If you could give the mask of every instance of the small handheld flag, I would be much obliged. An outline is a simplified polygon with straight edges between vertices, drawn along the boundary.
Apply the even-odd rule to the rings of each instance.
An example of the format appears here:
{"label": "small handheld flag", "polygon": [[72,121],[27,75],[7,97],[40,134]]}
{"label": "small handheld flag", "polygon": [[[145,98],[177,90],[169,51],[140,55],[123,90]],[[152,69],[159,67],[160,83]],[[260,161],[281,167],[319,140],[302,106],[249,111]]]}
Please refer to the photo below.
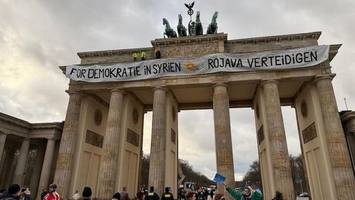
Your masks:
{"label": "small handheld flag", "polygon": [[223,184],[225,180],[225,177],[217,173],[216,172],[214,179],[212,180],[218,184]]}

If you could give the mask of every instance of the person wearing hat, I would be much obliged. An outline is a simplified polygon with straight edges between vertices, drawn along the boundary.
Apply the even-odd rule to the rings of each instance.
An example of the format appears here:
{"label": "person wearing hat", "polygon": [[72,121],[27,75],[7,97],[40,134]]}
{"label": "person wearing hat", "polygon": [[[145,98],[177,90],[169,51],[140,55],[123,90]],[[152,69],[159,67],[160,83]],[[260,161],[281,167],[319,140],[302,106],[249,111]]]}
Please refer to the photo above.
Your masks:
{"label": "person wearing hat", "polygon": [[60,195],[56,192],[57,186],[56,184],[50,184],[49,187],[49,191],[45,197],[44,196],[44,200],[60,200]]}
{"label": "person wearing hat", "polygon": [[8,189],[7,194],[6,194],[0,199],[3,200],[19,200],[20,195],[21,191],[21,189],[19,185],[17,184],[13,184],[11,185],[10,185]]}
{"label": "person wearing hat", "polygon": [[170,188],[168,186],[167,188],[166,186],[165,191],[162,195],[161,200],[174,200],[173,194],[170,192]]}
{"label": "person wearing hat", "polygon": [[146,195],[145,200],[159,200],[160,198],[158,194],[154,192],[154,188],[155,187],[151,186],[148,194]]}

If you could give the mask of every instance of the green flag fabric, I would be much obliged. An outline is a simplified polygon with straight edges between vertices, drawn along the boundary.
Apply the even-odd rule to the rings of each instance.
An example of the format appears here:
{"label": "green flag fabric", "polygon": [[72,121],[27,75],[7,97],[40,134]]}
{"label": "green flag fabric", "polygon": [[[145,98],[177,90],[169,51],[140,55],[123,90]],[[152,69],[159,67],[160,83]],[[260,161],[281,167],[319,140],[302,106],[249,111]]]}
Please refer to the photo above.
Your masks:
{"label": "green flag fabric", "polygon": [[[229,187],[226,188],[226,189],[229,194],[235,199],[233,200],[244,200],[242,193],[242,192],[239,191],[233,188]],[[263,198],[261,193],[255,191],[255,193],[254,191],[251,197],[252,200],[262,200]]]}

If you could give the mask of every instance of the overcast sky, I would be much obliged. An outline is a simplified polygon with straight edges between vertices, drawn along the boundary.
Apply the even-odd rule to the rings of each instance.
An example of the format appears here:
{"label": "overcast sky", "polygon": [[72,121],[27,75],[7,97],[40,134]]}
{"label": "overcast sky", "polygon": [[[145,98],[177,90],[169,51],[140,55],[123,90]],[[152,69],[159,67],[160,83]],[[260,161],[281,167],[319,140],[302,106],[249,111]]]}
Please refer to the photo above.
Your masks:
{"label": "overcast sky", "polygon": [[[187,21],[186,9],[183,4],[186,1],[156,0],[131,0],[99,1],[87,0],[83,1],[67,0],[56,1],[16,0],[0,0],[0,112],[8,114],[32,122],[63,121],[65,115],[68,97],[64,91],[68,86],[68,81],[57,66],[80,63],[76,53],[83,51],[102,50],[151,46],[150,41],[156,38],[161,38],[163,33],[162,18],[166,17],[174,28],[177,23],[177,15],[182,13],[186,25]],[[355,0],[334,1],[328,0],[304,0],[292,1],[276,0],[272,1],[258,0],[228,0],[196,0],[195,9],[201,11],[201,19],[205,30],[214,11],[219,11],[219,32],[227,33],[229,39],[317,31],[323,31],[319,44],[343,44],[338,54],[332,62],[333,70],[337,75],[333,82],[340,111],[345,109],[344,99],[346,97],[349,109],[354,109],[355,103],[355,64],[353,60],[355,56]],[[209,110],[202,111],[180,111],[179,116],[179,157],[189,161],[195,169],[212,178],[216,168],[215,163],[213,113]],[[253,160],[257,160],[257,148],[253,113],[251,109],[231,109],[231,120],[236,178],[240,180]],[[300,153],[294,110],[290,108],[283,108],[283,113],[288,142],[289,153],[296,155]],[[151,122],[151,111],[145,115],[144,134],[144,152],[149,153]]]}

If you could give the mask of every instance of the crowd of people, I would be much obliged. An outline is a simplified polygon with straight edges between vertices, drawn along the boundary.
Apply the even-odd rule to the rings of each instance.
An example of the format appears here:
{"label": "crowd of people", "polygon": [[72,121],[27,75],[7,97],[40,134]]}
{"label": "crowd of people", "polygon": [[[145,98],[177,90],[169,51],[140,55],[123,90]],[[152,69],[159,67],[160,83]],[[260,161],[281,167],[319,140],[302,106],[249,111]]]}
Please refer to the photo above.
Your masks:
{"label": "crowd of people", "polygon": [[1,189],[0,192],[0,199],[3,200],[30,200],[31,198],[31,193],[29,189],[30,188],[22,188],[17,184],[12,184],[14,185],[10,185],[8,189]]}
{"label": "crowd of people", "polygon": [[[227,192],[234,200],[262,200],[263,196],[260,190],[256,189],[255,190],[249,186],[244,187],[242,190],[231,187],[226,187],[226,194],[222,194],[216,193],[215,188],[199,187],[196,191],[195,189],[180,187],[178,190],[177,200],[224,200]],[[129,200],[133,199],[138,200],[175,200],[174,196],[171,191],[172,188],[166,187],[164,193],[161,194],[161,196],[155,192],[154,187],[150,187],[149,190],[143,188],[137,192],[135,197],[130,197],[125,187],[123,187],[121,192],[117,192],[112,195],[112,200]],[[9,186],[7,190],[4,189],[0,190],[0,200],[31,200],[31,193],[29,188],[21,188],[18,184],[14,184]],[[42,191],[41,196],[41,200],[60,200],[62,199],[60,195],[57,191],[57,187],[55,184],[51,184],[48,191]],[[92,200],[92,188],[85,186],[80,196],[79,191],[75,191],[72,197],[73,200]],[[282,193],[276,192],[274,200],[282,200]]]}

